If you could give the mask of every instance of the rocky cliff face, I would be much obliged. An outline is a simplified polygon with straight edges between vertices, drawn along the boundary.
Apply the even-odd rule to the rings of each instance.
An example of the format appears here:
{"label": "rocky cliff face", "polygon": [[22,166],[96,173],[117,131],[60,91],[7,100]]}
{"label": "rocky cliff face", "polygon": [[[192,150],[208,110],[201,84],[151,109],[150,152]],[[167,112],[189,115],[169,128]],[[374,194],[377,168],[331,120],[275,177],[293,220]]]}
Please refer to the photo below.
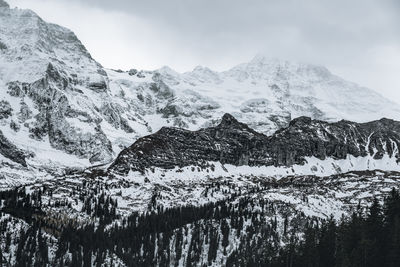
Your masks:
{"label": "rocky cliff face", "polygon": [[311,119],[307,117],[300,117],[290,122],[289,127],[280,130],[270,137],[268,148],[269,153],[274,159],[274,165],[290,165],[302,163],[304,157],[309,157],[313,156],[319,159],[323,160],[328,157],[336,159],[344,159],[348,155],[359,157],[371,156],[375,159],[381,159],[386,154],[390,157],[394,157],[399,159],[400,135],[400,122],[387,119],[383,119],[366,123],[356,123],[344,120],[334,123],[329,123]]}
{"label": "rocky cliff face", "polygon": [[255,132],[245,124],[239,122],[231,115],[225,113],[219,126],[202,129],[194,132],[175,128],[163,128],[155,134],[141,138],[130,147],[122,151],[108,171],[126,174],[131,170],[143,172],[146,168],[157,167],[168,169],[192,165],[199,166],[206,166],[211,162],[220,162],[224,164],[258,166],[291,166],[295,164],[304,164],[307,157],[315,157],[321,160],[328,158],[339,159],[344,159],[349,155],[356,157],[364,157],[368,155],[376,159],[381,159],[385,154],[400,161],[399,149],[400,145],[400,122],[384,119],[367,123],[357,123],[346,121],[331,123],[315,120],[308,117],[300,117],[291,121],[288,127],[280,130],[270,136]]}
{"label": "rocky cliff face", "polygon": [[[45,22],[33,12],[29,10],[10,9],[2,0],[0,11],[0,87],[2,100],[0,110],[0,128],[10,141],[35,154],[45,154],[44,147],[52,154],[59,152],[57,157],[61,159],[67,154],[72,154],[78,159],[88,159],[91,163],[111,160],[113,156],[113,148],[111,142],[104,132],[104,127],[130,129],[121,125],[122,119],[118,110],[111,100],[108,90],[108,77],[101,65],[94,60],[72,31],[59,26]],[[45,157],[37,160],[39,161],[54,160]]]}
{"label": "rocky cliff face", "polygon": [[25,167],[27,166],[26,161],[26,155],[13,144],[8,141],[4,136],[0,130],[0,154],[6,158],[12,161],[20,164]]}
{"label": "rocky cliff face", "polygon": [[9,8],[9,4],[3,0],[0,0],[0,8]]}

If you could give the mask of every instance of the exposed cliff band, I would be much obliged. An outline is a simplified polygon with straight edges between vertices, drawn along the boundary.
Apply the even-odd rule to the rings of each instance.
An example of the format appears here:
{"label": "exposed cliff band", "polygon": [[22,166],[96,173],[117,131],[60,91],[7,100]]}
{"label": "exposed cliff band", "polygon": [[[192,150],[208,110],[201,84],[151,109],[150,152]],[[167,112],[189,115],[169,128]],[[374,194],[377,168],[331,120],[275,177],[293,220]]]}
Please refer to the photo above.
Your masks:
{"label": "exposed cliff band", "polygon": [[167,169],[193,165],[202,166],[213,160],[224,164],[258,166],[290,166],[296,164],[305,164],[305,157],[315,157],[322,160],[327,158],[344,159],[349,155],[357,157],[370,155],[375,159],[381,159],[386,153],[391,157],[396,157],[398,163],[400,159],[399,153],[400,141],[400,122],[387,119],[383,119],[366,123],[356,123],[344,120],[332,123],[316,120],[306,117],[300,117],[291,121],[289,127],[279,130],[270,136],[255,132],[245,124],[239,122],[229,114],[225,114],[219,126],[202,129],[198,131],[191,131],[175,128],[164,127],[154,134],[141,138],[130,147],[122,151],[115,161],[110,167],[109,171],[126,175],[130,170],[143,172],[146,168],[157,167]]}

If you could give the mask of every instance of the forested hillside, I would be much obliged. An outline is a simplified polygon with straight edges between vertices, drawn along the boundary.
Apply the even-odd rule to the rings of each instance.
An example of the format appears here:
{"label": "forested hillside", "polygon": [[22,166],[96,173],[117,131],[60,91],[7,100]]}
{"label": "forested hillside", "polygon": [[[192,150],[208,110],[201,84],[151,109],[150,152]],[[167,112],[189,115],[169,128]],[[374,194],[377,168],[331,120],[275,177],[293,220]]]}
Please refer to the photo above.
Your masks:
{"label": "forested hillside", "polygon": [[[189,206],[165,209],[160,208],[143,214],[135,213],[124,219],[120,223],[108,224],[115,218],[112,211],[113,201],[101,195],[92,202],[96,203],[94,210],[102,219],[96,223],[81,225],[44,216],[41,198],[42,190],[29,194],[23,188],[1,193],[2,204],[0,224],[1,233],[0,258],[3,265],[9,264],[17,266],[96,266],[113,265],[140,266],[211,266],[215,265],[238,266],[394,266],[400,265],[400,194],[394,188],[381,204],[376,198],[368,209],[363,209],[360,205],[349,217],[343,217],[338,223],[333,219],[318,219],[308,217],[283,203],[266,201],[249,197],[233,197],[226,200],[197,207]],[[16,234],[5,230],[21,224],[25,224]],[[15,262],[9,262],[9,258],[15,258]]]}

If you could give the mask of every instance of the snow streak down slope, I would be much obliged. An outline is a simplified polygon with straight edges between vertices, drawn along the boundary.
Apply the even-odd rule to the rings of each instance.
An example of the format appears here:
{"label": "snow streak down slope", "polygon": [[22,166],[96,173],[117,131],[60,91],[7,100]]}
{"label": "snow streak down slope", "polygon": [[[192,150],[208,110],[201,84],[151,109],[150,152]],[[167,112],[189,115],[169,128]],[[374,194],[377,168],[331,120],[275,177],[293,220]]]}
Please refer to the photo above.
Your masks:
{"label": "snow streak down slope", "polygon": [[7,140],[26,152],[28,166],[46,165],[57,166],[87,166],[94,163],[110,161],[124,148],[132,144],[137,138],[154,132],[165,126],[175,126],[193,130],[202,127],[217,125],[223,113],[230,112],[259,132],[270,134],[279,128],[286,127],[291,119],[302,115],[332,121],[344,118],[359,121],[377,119],[383,116],[400,119],[400,110],[396,105],[374,92],[338,78],[322,67],[269,59],[258,56],[248,63],[242,64],[224,72],[216,72],[204,67],[197,67],[191,72],[180,74],[167,67],[153,71],[137,71],[133,69],[129,72],[106,70],[94,60],[73,32],[60,26],[44,22],[40,17],[30,10],[10,9],[3,0],[0,10],[0,129]]}
{"label": "snow streak down slope", "polygon": [[373,160],[380,160],[386,157],[385,161],[394,163],[389,167],[398,169],[400,160],[400,122],[386,119],[361,124],[347,121],[332,123],[316,120],[312,120],[308,117],[300,117],[291,121],[288,127],[277,131],[274,135],[268,136],[258,133],[250,128],[245,124],[239,122],[231,115],[225,113],[219,126],[202,129],[194,132],[175,128],[163,128],[155,134],[141,138],[130,147],[122,151],[110,168],[109,171],[127,175],[131,171],[145,172],[146,169],[157,167],[165,169],[173,169],[177,167],[193,166],[210,167],[210,162],[218,162],[238,166],[246,165],[251,166],[283,166],[290,167],[307,163],[307,158],[313,157],[323,162],[328,159],[344,160],[349,156],[356,157],[368,157]]}

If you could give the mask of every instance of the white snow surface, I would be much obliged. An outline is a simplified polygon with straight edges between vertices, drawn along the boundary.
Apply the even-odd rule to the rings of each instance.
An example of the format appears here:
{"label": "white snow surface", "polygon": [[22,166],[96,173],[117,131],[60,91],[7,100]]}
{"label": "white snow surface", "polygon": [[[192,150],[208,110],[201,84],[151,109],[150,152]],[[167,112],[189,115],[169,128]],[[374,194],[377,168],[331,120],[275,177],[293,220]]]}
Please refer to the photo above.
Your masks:
{"label": "white snow surface", "polygon": [[237,178],[249,176],[253,176],[279,179],[288,176],[298,176],[311,175],[323,177],[354,171],[374,170],[391,171],[400,171],[400,164],[396,162],[396,158],[385,155],[382,159],[376,160],[372,156],[360,157],[355,157],[349,154],[346,159],[339,160],[330,158],[323,160],[313,157],[306,157],[307,164],[301,165],[294,165],[290,167],[280,166],[281,167],[269,166],[237,166],[226,164],[222,164],[219,162],[209,162],[209,166],[214,165],[214,171],[210,168],[202,169],[196,166],[189,166],[181,168],[177,167],[170,170],[159,168],[155,168],[152,170],[147,170],[145,174],[134,171],[130,171],[126,179],[134,181],[138,183],[143,183],[147,180],[154,182],[172,181],[171,180],[184,182],[187,181],[197,181],[210,179],[214,179],[220,177],[235,177]]}

